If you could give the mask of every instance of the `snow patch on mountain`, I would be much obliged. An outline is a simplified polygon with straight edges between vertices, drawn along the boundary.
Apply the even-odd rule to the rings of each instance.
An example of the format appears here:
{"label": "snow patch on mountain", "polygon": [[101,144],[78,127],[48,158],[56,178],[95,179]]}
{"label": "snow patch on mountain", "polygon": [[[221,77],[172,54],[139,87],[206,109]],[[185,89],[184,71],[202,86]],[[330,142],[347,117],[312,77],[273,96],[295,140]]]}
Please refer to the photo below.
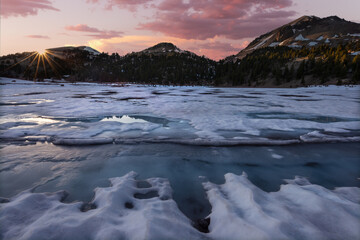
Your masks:
{"label": "snow patch on mountain", "polygon": [[294,48],[301,48],[302,46],[295,43],[293,43],[287,47]]}
{"label": "snow patch on mountain", "polygon": [[311,42],[307,45],[311,47],[317,45],[319,43],[317,42]]}
{"label": "snow patch on mountain", "polygon": [[99,55],[100,53],[94,49],[90,47],[85,47],[84,50],[90,52],[88,53],[92,53],[94,55]]}
{"label": "snow patch on mountain", "polygon": [[304,38],[302,34],[300,34],[294,39],[297,41],[306,41],[310,39]]}
{"label": "snow patch on mountain", "polygon": [[279,42],[274,42],[270,44],[269,47],[275,47],[279,45],[281,43]]}
{"label": "snow patch on mountain", "polygon": [[273,37],[273,35],[270,35],[270,36],[266,38],[254,47],[251,49],[257,49],[265,44],[269,39]]}
{"label": "snow patch on mountain", "polygon": [[360,37],[360,33],[356,33],[350,34],[349,33],[346,35],[351,36]]}

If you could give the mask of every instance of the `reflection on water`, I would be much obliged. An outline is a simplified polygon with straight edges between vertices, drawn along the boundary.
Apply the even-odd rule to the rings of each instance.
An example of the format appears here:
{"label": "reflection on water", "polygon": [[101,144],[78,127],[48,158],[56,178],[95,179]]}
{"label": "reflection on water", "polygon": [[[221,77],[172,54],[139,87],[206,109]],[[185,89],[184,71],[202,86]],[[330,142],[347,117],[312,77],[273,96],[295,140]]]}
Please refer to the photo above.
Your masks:
{"label": "reflection on water", "polygon": [[25,123],[31,123],[40,125],[45,124],[49,124],[60,123],[61,121],[56,119],[48,118],[40,116],[36,116],[29,114],[22,114],[24,115],[11,116],[11,115],[0,117],[0,124],[10,123],[14,122],[21,123],[27,122]]}
{"label": "reflection on water", "polygon": [[40,124],[38,125],[43,124],[48,124],[59,123],[60,121],[55,120],[47,118],[37,117],[33,117],[29,118],[25,118],[21,120],[25,122],[30,122]]}

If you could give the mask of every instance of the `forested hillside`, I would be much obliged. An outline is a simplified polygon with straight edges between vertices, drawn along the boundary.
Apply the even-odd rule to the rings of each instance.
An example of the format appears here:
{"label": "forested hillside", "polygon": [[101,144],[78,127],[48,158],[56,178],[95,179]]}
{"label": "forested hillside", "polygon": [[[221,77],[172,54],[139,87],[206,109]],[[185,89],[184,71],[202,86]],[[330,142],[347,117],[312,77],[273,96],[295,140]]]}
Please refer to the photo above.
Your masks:
{"label": "forested hillside", "polygon": [[[348,83],[359,83],[360,79],[360,58],[359,54],[360,48],[360,42],[359,41],[333,47],[326,44],[309,48],[304,47],[300,49],[295,49],[287,47],[279,47],[273,48],[269,47],[259,49],[248,55],[242,59],[235,62],[223,60],[217,65],[216,72],[216,85],[228,85],[237,86],[242,85],[255,86],[264,85],[268,83],[272,84],[276,86],[295,80],[299,80],[298,85],[319,84],[324,84],[333,79],[337,79],[337,84],[342,84],[344,79]],[[304,79],[311,77],[313,80],[306,82]]]}

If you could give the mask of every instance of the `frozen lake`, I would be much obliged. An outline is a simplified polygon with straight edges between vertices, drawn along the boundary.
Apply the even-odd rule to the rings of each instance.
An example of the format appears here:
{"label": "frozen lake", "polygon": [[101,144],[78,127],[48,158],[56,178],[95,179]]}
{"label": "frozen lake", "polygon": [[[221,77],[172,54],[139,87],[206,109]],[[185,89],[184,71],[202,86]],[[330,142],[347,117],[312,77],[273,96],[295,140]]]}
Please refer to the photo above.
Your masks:
{"label": "frozen lake", "polygon": [[[85,83],[76,84],[51,82],[37,83],[1,78],[0,138],[1,142],[0,179],[0,220],[5,223],[0,229],[0,238],[46,239],[49,233],[56,238],[60,238],[55,226],[68,230],[67,222],[75,221],[77,225],[69,233],[77,234],[85,229],[91,235],[76,235],[80,239],[104,239],[96,236],[97,230],[91,225],[103,219],[99,226],[110,231],[114,237],[129,239],[168,239],[179,232],[183,233],[172,239],[237,239],[238,233],[248,233],[256,239],[301,239],[305,238],[324,239],[335,236],[350,239],[360,236],[356,227],[360,222],[359,200],[360,154],[360,87],[317,87],[293,89],[239,89],[235,88],[126,86]],[[121,202],[123,222],[117,222],[119,217],[112,216],[115,205],[114,198]],[[34,209],[34,214],[42,219],[30,226],[31,218],[24,208]],[[48,212],[64,215],[64,219],[52,224]],[[70,194],[65,198],[42,193],[66,190]],[[200,218],[203,222],[209,215],[211,222],[207,229],[197,226]],[[157,217],[171,223],[163,229],[156,230],[162,223]],[[135,227],[126,225],[127,220],[142,229],[146,228],[145,235]],[[49,208],[37,206],[41,201],[49,203]],[[326,214],[326,219],[319,219],[318,214]],[[149,219],[146,226],[142,227],[143,219]],[[115,195],[121,193],[130,193],[127,197]],[[286,225],[289,219],[293,219],[293,225]],[[45,199],[33,201],[37,196]],[[334,227],[340,221],[343,225]],[[106,216],[106,206],[110,209]]]}

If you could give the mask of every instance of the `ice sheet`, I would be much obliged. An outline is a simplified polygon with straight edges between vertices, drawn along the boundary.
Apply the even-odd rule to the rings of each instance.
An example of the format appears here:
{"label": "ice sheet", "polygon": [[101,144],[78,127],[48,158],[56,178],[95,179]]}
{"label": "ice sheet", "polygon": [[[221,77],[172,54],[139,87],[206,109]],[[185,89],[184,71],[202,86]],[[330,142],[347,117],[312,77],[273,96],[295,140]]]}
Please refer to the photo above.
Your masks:
{"label": "ice sheet", "polygon": [[[359,224],[359,176],[358,145],[360,129],[359,87],[315,87],[292,89],[257,89],[151,86],[81,83],[75,84],[48,80],[36,83],[20,80],[3,78],[0,114],[0,146],[1,150],[0,173],[0,239],[47,239],[51,238],[102,239],[225,239],[257,238],[274,239],[328,239],[332,237],[343,239],[360,238],[355,226]],[[291,180],[278,191],[283,179],[292,178],[296,175],[307,176],[312,183],[302,177]],[[209,215],[210,217],[209,234],[198,231],[200,224],[206,233]],[[61,201],[65,194],[62,189],[70,193],[65,202]],[[249,177],[238,175],[247,171]],[[307,198],[300,202],[302,195]],[[91,189],[95,189],[95,198]],[[109,187],[108,177],[112,183]],[[203,181],[206,191],[202,188]]]}
{"label": "ice sheet", "polygon": [[[283,144],[283,140],[291,140],[290,143],[303,142],[339,141],[359,141],[360,121],[359,93],[360,87],[341,86],[317,87],[290,89],[256,89],[152,86],[128,85],[119,87],[115,84],[77,83],[78,84],[51,82],[36,83],[28,81],[1,78],[3,92],[0,122],[0,139],[28,141],[39,136],[45,136],[47,141],[59,144],[64,143],[96,143],[106,143],[131,142],[149,142],[166,141],[174,143],[228,145],[255,144]],[[275,139],[261,133],[270,130],[279,132]],[[306,136],[315,130],[321,134],[317,139],[313,133],[311,139]],[[292,139],[283,138],[297,132],[303,133],[301,135],[294,134]]]}

